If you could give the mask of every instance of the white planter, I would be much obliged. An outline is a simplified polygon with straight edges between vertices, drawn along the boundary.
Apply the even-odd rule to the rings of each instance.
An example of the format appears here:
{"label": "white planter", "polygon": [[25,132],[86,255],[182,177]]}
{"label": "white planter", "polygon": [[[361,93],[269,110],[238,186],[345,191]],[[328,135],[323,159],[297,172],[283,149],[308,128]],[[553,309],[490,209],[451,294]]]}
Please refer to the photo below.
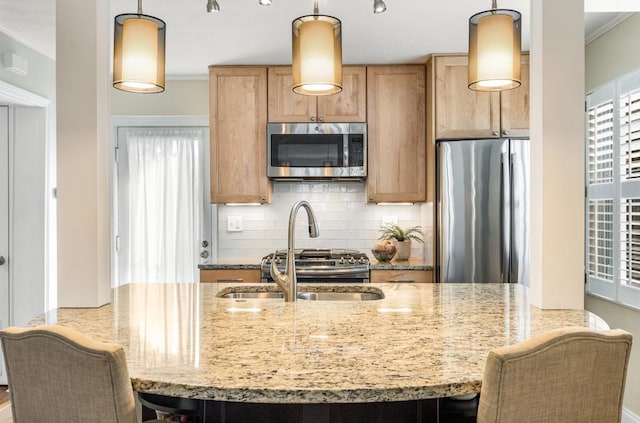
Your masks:
{"label": "white planter", "polygon": [[395,241],[396,250],[397,250],[395,255],[393,259],[397,261],[408,260],[411,253],[411,241],[409,240],[407,241]]}

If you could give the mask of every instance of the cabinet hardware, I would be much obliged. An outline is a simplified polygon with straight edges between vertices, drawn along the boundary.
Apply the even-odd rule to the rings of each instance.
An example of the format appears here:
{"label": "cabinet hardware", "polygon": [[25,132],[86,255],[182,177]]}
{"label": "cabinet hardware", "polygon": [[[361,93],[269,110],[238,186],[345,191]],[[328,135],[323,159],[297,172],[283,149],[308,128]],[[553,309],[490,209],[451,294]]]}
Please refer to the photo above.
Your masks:
{"label": "cabinet hardware", "polygon": [[324,118],[323,117],[319,117],[318,120],[318,121],[323,122],[324,122]]}
{"label": "cabinet hardware", "polygon": [[310,119],[311,121],[315,121],[315,116],[311,116]]}
{"label": "cabinet hardware", "polygon": [[504,130],[503,133],[506,137],[507,136],[510,134],[509,130]]}
{"label": "cabinet hardware", "polygon": [[494,131],[493,130],[492,135],[497,137],[498,135],[499,137],[499,133],[498,131]]}

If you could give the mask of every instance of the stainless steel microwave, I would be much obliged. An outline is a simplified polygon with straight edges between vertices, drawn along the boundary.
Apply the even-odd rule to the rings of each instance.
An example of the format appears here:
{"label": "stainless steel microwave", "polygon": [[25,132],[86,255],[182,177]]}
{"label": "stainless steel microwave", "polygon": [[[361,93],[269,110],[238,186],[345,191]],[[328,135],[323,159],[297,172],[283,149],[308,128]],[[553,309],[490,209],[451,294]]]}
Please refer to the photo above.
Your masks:
{"label": "stainless steel microwave", "polygon": [[269,123],[267,130],[267,176],[274,179],[365,179],[367,174],[367,140],[365,123]]}

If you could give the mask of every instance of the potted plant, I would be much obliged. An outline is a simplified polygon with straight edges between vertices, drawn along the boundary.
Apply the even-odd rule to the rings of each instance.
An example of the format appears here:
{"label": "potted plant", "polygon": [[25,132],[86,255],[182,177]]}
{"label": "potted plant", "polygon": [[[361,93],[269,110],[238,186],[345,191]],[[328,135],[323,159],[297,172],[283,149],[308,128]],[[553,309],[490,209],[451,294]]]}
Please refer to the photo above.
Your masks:
{"label": "potted plant", "polygon": [[379,238],[381,240],[395,240],[396,249],[395,260],[406,260],[410,257],[411,249],[411,241],[415,240],[420,243],[423,243],[423,238],[424,234],[420,226],[416,226],[408,228],[403,228],[396,224],[388,224],[381,227],[380,232],[381,234]]}

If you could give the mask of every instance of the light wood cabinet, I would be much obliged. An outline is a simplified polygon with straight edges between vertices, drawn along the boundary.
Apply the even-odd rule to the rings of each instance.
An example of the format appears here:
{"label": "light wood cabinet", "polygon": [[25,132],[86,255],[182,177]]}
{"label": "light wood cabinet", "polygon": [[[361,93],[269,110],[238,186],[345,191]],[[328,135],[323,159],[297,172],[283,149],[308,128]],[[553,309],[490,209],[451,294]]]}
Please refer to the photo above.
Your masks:
{"label": "light wood cabinet", "polygon": [[237,283],[259,283],[261,280],[261,271],[258,269],[204,269],[200,271],[200,282]]}
{"label": "light wood cabinet", "polygon": [[435,139],[458,139],[516,137],[525,137],[529,135],[529,56],[523,53],[521,73],[522,83],[519,88],[500,92],[481,92],[470,90],[467,82],[468,60],[466,55],[435,55],[430,58],[429,66],[433,66],[435,108]]}
{"label": "light wood cabinet", "polygon": [[384,270],[372,269],[370,272],[370,282],[373,283],[406,282],[425,283],[433,283],[433,271],[429,270],[392,270],[394,269]]}
{"label": "light wood cabinet", "polygon": [[268,68],[268,114],[269,122],[366,122],[366,68],[362,66],[343,66],[343,90],[340,94],[320,96],[309,96],[296,94],[292,90],[293,81],[291,66],[276,66]]}
{"label": "light wood cabinet", "polygon": [[367,67],[368,161],[367,202],[425,202],[426,198],[425,89],[425,67],[421,65],[397,65]]}
{"label": "light wood cabinet", "polygon": [[267,74],[267,67],[210,67],[210,167],[211,203],[271,203],[271,183],[266,174]]}

